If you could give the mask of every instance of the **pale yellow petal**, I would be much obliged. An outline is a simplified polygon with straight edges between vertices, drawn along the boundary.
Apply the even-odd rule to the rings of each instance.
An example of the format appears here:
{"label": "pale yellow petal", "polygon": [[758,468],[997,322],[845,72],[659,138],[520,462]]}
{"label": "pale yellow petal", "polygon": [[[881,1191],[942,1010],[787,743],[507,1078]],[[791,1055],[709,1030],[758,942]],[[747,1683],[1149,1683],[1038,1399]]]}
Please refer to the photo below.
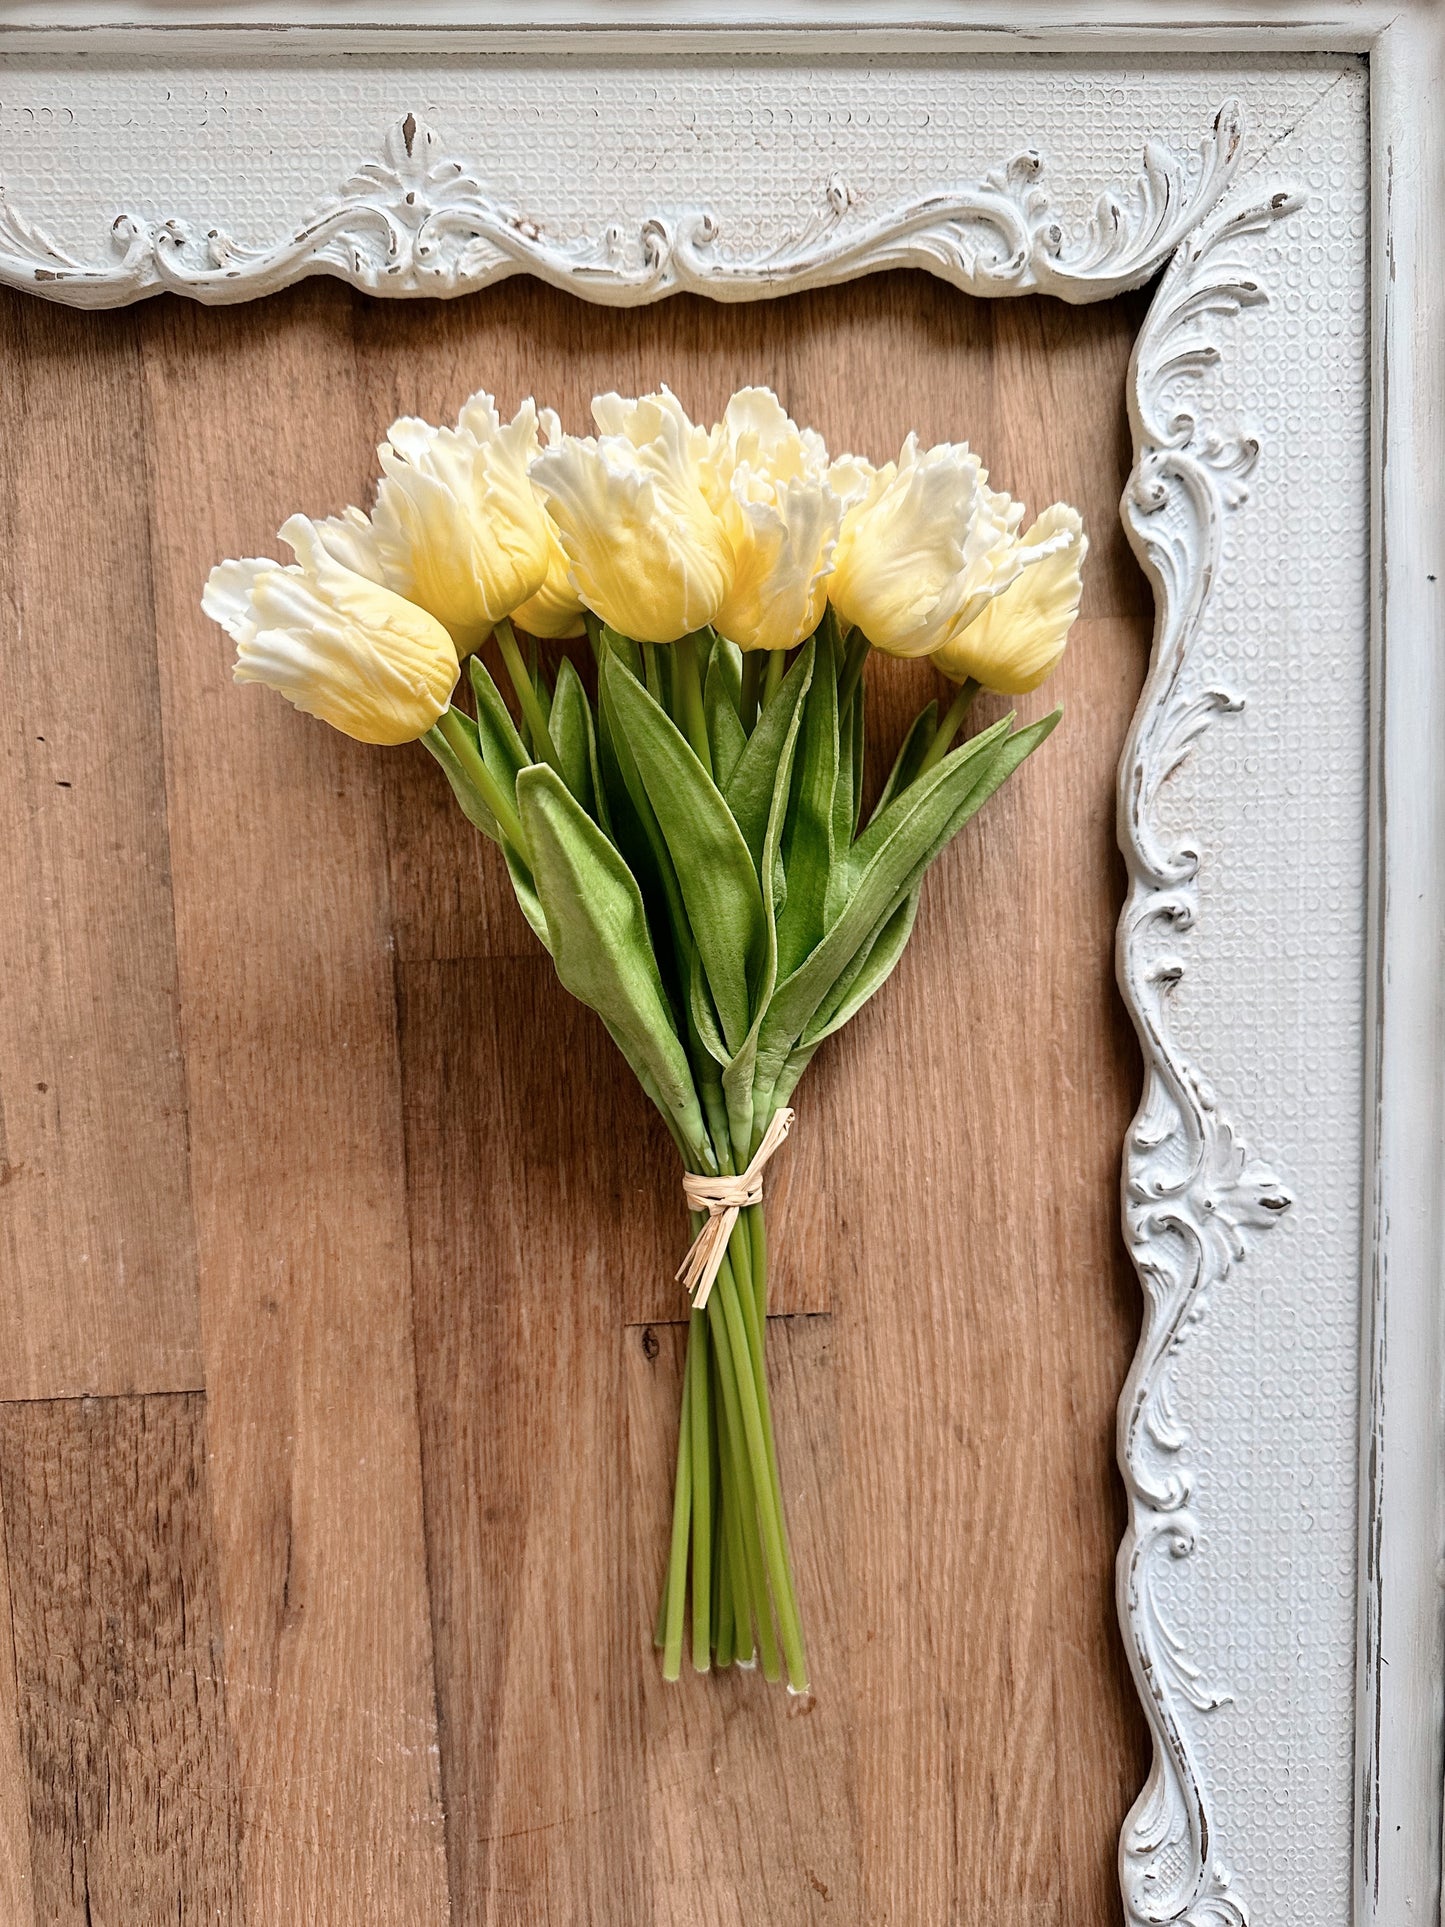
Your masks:
{"label": "pale yellow petal", "polygon": [[458,676],[457,653],[445,628],[427,612],[337,560],[320,528],[296,515],[280,531],[298,558],[291,566],[257,558],[225,563],[213,570],[202,598],[203,607],[237,642],[235,680],[261,682],[285,695],[296,707],[365,742],[394,745],[425,735],[445,710]]}
{"label": "pale yellow petal", "polygon": [[750,387],[734,394],[709,440],[704,469],[704,489],[726,534],[733,558],[732,582],[713,623],[719,632],[745,650],[789,649],[812,633],[821,617],[844,503],[830,480],[826,447],[814,431],[798,429],[770,389]]}
{"label": "pale yellow petal", "polygon": [[986,688],[1006,694],[1022,694],[1038,686],[1057,666],[1078,611],[1082,587],[1082,568],[1088,545],[1077,510],[1057,503],[1043,513],[1016,546],[1017,567],[1009,584],[986,601],[980,614],[960,628],[933,656],[938,668],[958,682],[972,676]]}
{"label": "pale yellow petal", "polygon": [[313,525],[326,550],[342,565],[376,582],[386,584],[386,570],[378,549],[375,529],[370,518],[357,507],[348,507],[338,516],[316,521]]}
{"label": "pale yellow petal", "polygon": [[436,616],[463,647],[476,647],[498,621],[538,592],[547,578],[551,540],[545,516],[529,478],[528,465],[537,444],[536,406],[528,400],[511,423],[502,423],[489,396],[478,393],[462,407],[456,429],[438,428],[409,417],[394,423],[379,451],[384,473],[372,519],[376,552],[386,583]]}
{"label": "pale yellow petal", "polygon": [[633,402],[609,394],[594,401],[594,415],[612,430],[599,437],[570,437],[542,451],[532,466],[532,478],[546,500],[568,563],[572,586],[583,604],[616,630],[639,641],[670,642],[711,622],[732,582],[733,560],[726,537],[704,494],[698,476],[700,437],[674,397],[665,392]]}
{"label": "pale yellow petal", "polygon": [[[544,497],[534,480],[532,485],[544,517],[548,542],[548,564],[546,577],[538,592],[512,612],[515,624],[530,635],[552,639],[573,638],[584,634],[583,607],[571,579],[570,564]],[[542,446],[559,446],[565,439],[559,418],[552,408],[538,409],[536,425],[527,454],[529,476]]]}
{"label": "pale yellow petal", "polygon": [[827,593],[844,625],[856,625],[877,649],[900,656],[923,656],[937,648],[956,620],[963,595],[970,534],[986,497],[978,458],[963,444],[942,444],[921,454],[910,435],[896,464],[872,473],[844,515]]}
{"label": "pale yellow petal", "polygon": [[717,631],[746,651],[790,649],[812,634],[823,614],[842,505],[828,487],[803,477],[779,486],[770,484],[765,496],[748,495],[746,471],[738,472],[743,486],[734,489],[724,521],[735,563],[731,586],[713,621]]}
{"label": "pale yellow petal", "polygon": [[547,575],[539,591],[513,612],[513,622],[528,635],[551,639],[575,638],[584,634],[583,605],[572,583],[570,562],[554,523],[548,516],[549,556]]}

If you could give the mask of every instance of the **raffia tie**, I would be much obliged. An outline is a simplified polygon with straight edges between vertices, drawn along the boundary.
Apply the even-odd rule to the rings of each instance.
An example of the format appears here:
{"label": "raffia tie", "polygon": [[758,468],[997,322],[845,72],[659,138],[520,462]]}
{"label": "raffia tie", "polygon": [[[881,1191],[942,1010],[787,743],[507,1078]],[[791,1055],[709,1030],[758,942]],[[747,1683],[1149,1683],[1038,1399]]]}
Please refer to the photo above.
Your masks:
{"label": "raffia tie", "polygon": [[690,1209],[709,1214],[676,1275],[691,1297],[693,1310],[704,1310],[741,1210],[762,1202],[764,1169],[789,1134],[794,1118],[793,1110],[785,1107],[774,1114],[750,1163],[741,1174],[707,1175],[684,1173],[683,1186]]}

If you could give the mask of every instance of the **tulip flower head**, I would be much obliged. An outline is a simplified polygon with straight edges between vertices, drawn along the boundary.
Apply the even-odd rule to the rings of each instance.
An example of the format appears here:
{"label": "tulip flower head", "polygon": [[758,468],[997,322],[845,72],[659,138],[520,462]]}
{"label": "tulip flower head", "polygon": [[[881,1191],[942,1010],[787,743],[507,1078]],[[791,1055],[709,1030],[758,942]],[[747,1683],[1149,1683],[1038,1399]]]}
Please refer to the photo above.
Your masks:
{"label": "tulip flower head", "polygon": [[235,681],[263,683],[285,695],[295,707],[364,742],[392,746],[422,737],[445,711],[460,671],[456,651],[448,631],[431,615],[388,588],[338,561],[311,520],[296,514],[279,531],[298,559],[288,566],[266,558],[225,561],[210,572],[201,607],[236,640]]}
{"label": "tulip flower head", "polygon": [[933,658],[940,671],[957,682],[971,678],[997,693],[1020,694],[1036,688],[1057,667],[1079,609],[1082,587],[1082,567],[1088,546],[1078,511],[1060,502],[1045,510],[1020,540],[1010,536],[1007,551],[994,557],[993,580],[1004,584],[983,597],[977,614],[965,614]]}
{"label": "tulip flower head", "polygon": [[570,566],[570,580],[582,603],[617,631],[638,641],[668,644],[713,622],[733,581],[734,562],[726,536],[703,491],[698,469],[707,449],[707,433],[693,425],[674,395],[667,390],[632,402],[610,393],[593,401],[599,437],[568,437],[540,452],[531,474],[546,500]]}
{"label": "tulip flower head", "polygon": [[800,430],[768,388],[737,391],[712,433],[702,467],[704,489],[725,532],[733,558],[732,582],[713,620],[716,630],[744,650],[786,650],[807,639],[821,619],[844,503],[829,478],[828,455],[821,437],[812,429]]}
{"label": "tulip flower head", "polygon": [[544,510],[530,482],[528,468],[538,444],[536,405],[527,400],[510,423],[502,423],[490,395],[478,392],[463,406],[455,428],[438,428],[408,416],[393,423],[378,451],[383,473],[370,519],[354,509],[320,525],[322,539],[337,559],[420,605],[446,626],[462,653],[480,646],[496,624],[541,590],[547,580],[552,538]]}
{"label": "tulip flower head", "polygon": [[899,657],[929,656],[951,632],[970,592],[969,568],[996,533],[980,460],[963,444],[941,444],[922,452],[910,433],[896,462],[877,469],[855,458],[845,457],[831,471],[832,484],[847,503],[827,592],[843,624],[857,626],[877,649]]}

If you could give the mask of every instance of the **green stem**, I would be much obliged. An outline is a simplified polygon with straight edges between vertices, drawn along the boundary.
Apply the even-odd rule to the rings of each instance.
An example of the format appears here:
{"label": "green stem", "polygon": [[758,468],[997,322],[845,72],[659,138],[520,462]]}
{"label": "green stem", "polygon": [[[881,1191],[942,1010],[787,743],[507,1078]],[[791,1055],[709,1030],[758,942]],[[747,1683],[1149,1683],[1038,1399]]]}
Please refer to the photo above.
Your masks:
{"label": "green stem", "polygon": [[[748,1341],[750,1363],[763,1425],[772,1495],[776,1507],[784,1551],[791,1570],[791,1564],[770,1406],[766,1367],[766,1327],[765,1298],[766,1284],[764,1275],[762,1295],[757,1292],[751,1265],[751,1238],[740,1219],[729,1243],[739,1302]],[[739,1270],[732,1249],[734,1243],[747,1249],[746,1272]]]}
{"label": "green stem", "polygon": [[564,774],[535,683],[522,655],[510,620],[505,618],[494,629],[501,655],[519,702],[531,737],[534,754],[549,764],[560,775]]}
{"label": "green stem", "polygon": [[731,1590],[726,1584],[720,1584],[718,1598],[715,1662],[720,1671],[732,1667],[734,1657],[733,1620],[733,1604]]}
{"label": "green stem", "polygon": [[782,650],[769,651],[763,689],[762,706],[765,710],[782,682],[786,668],[786,652]]}
{"label": "green stem", "polygon": [[933,739],[916,772],[915,781],[939,763],[947,753],[958,730],[966,718],[981,685],[973,678],[968,678],[959,687],[952,703],[941,720]]}
{"label": "green stem", "polygon": [[743,657],[741,689],[741,719],[745,732],[750,735],[756,726],[759,710],[759,695],[764,665],[763,652],[759,650],[749,650]]}
{"label": "green stem", "polygon": [[528,860],[527,846],[515,805],[483,761],[470,735],[454,709],[450,705],[428,736],[438,734],[445,742],[496,821],[504,836],[523,861]]}
{"label": "green stem", "polygon": [[724,1499],[716,1406],[716,1364],[709,1356],[708,1380],[711,1409],[709,1423],[709,1458],[711,1489],[713,1497],[713,1524],[711,1554],[711,1592],[710,1637],[715,1652],[721,1644],[724,1599],[728,1597],[723,1522]]}
{"label": "green stem", "polygon": [[[748,1562],[745,1548],[740,1496],[734,1484],[723,1519],[732,1605],[734,1659],[741,1665],[750,1666],[756,1663],[758,1649],[754,1638],[748,1586]],[[773,1677],[778,1673],[776,1651],[772,1657]],[[771,1635],[771,1619],[767,1624]]]}
{"label": "green stem", "polygon": [[694,1671],[709,1671],[711,1646],[709,1618],[712,1596],[711,1566],[713,1539],[712,1477],[708,1372],[708,1331],[705,1313],[693,1312],[689,1322],[688,1365],[691,1396],[690,1414],[692,1475],[692,1627]]}
{"label": "green stem", "polygon": [[754,1285],[760,1323],[766,1319],[768,1294],[768,1255],[765,1216],[763,1206],[759,1204],[748,1207],[744,1215],[749,1229]]}
{"label": "green stem", "polygon": [[[719,1601],[716,1648],[719,1667],[736,1659],[747,1660],[752,1650],[745,1561],[739,1527],[739,1495],[734,1473],[733,1456],[728,1444],[721,1383],[721,1365],[715,1344],[711,1350],[713,1433],[717,1456],[717,1495],[714,1573]],[[725,1626],[729,1658],[722,1657]]]}
{"label": "green stem", "polygon": [[759,1402],[757,1377],[752,1366],[748,1332],[731,1267],[725,1262],[719,1273],[713,1296],[721,1302],[722,1322],[735,1370],[742,1422],[754,1488],[757,1515],[791,1688],[796,1693],[806,1692],[808,1684],[807,1664],[791,1571],[781,1521],[781,1507],[776,1491],[770,1442],[771,1425],[764,1422],[765,1403]]}
{"label": "green stem", "polygon": [[542,663],[540,641],[535,635],[529,635],[528,642],[527,662],[529,678],[537,695],[550,729],[550,713],[552,694]]}
{"label": "green stem", "polygon": [[838,687],[838,713],[841,720],[847,714],[872,646],[860,628],[854,627],[850,633]]}
{"label": "green stem", "polygon": [[[716,1283],[707,1308],[722,1392],[726,1447],[732,1458],[734,1484],[738,1495],[738,1520],[747,1593],[752,1607],[745,1617],[756,1621],[757,1641],[765,1677],[773,1681],[779,1677],[778,1650],[774,1632],[760,1532],[760,1505],[745,1437],[746,1431],[738,1372]],[[722,1272],[729,1271],[725,1260]]]}
{"label": "green stem", "polygon": [[663,1674],[665,1679],[675,1682],[680,1676],[690,1512],[692,1494],[690,1389],[691,1373],[685,1370],[680,1418],[671,1546],[664,1598],[665,1605]]}
{"label": "green stem", "polygon": [[673,645],[674,687],[677,708],[680,714],[673,719],[680,724],[699,761],[710,777],[713,771],[697,657],[696,636],[691,634],[681,638]]}

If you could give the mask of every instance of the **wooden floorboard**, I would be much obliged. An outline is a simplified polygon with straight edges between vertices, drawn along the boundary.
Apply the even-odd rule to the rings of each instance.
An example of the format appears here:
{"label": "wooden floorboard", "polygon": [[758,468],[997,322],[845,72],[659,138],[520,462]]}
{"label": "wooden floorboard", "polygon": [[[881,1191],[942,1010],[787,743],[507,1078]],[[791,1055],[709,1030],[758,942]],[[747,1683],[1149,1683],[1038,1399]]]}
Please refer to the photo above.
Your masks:
{"label": "wooden floorboard", "polygon": [[206,1479],[203,1401],[197,1394],[13,1403],[0,1406],[0,1476],[10,1577],[16,1692],[28,1810],[34,1917],[39,1922],[91,1927],[114,1922],[233,1927],[245,1919],[240,1872],[241,1818],[221,1667],[222,1636]]}
{"label": "wooden floorboard", "polygon": [[[748,308],[678,298],[641,313],[598,311],[521,280],[455,304],[381,303],[321,282],[243,309],[203,311],[166,296],[129,316],[69,316],[0,296],[0,330],[16,374],[0,407],[8,541],[0,560],[11,919],[0,942],[22,979],[0,1026],[0,1250],[16,1283],[0,1310],[0,1392],[0,1447],[16,1660],[0,1645],[0,1832],[0,1920],[70,1921],[91,1880],[95,1922],[151,1918],[138,1894],[175,1880],[182,1919],[642,1927],[649,1923],[988,1921],[994,1927],[1112,1927],[1116,1833],[1147,1758],[1113,1620],[1112,1563],[1124,1515],[1112,1458],[1113,1407],[1137,1329],[1137,1293],[1117,1232],[1117,1165],[1140,1071],[1111,977],[1122,873],[1113,838],[1113,772],[1148,650],[1149,601],[1116,515],[1128,460],[1123,379],[1144,296],[1080,312],[1039,301],[971,303],[922,275],[900,274]],[[801,1702],[747,1674],[662,1683],[650,1637],[670,1496],[683,1311],[671,1276],[687,1237],[674,1150],[592,1016],[566,998],[515,910],[496,854],[462,824],[424,751],[368,752],[229,679],[229,647],[197,609],[205,570],[222,555],[272,553],[282,517],[366,499],[377,440],[398,411],[446,418],[482,383],[509,409],[534,389],[578,429],[592,391],[668,380],[700,415],[746,380],[768,381],[840,451],[967,436],[1032,509],[1059,495],[1080,504],[1093,542],[1080,626],[1062,673],[1020,713],[1065,701],[1066,724],[938,866],[896,979],[808,1072],[793,1138],[771,1172],[773,1398],[816,1690]],[[926,666],[874,665],[869,734],[883,758],[934,683]],[[44,547],[50,518],[100,564],[57,579]],[[66,1401],[59,1392],[190,1393],[199,1397]],[[87,759],[82,724],[106,710],[105,754]]]}
{"label": "wooden floorboard", "polygon": [[226,642],[199,611],[199,590],[214,557],[256,550],[277,518],[276,452],[286,448],[288,502],[362,487],[372,426],[356,414],[346,306],[329,289],[220,317],[180,302],[148,310],[141,334],[169,817],[214,1504],[229,1697],[247,1819],[244,1848],[247,1900],[255,1922],[302,1920],[323,1894],[330,1919],[421,1927],[446,1917],[446,1892],[412,1351],[410,1276],[384,819],[376,758],[255,690],[233,690]]}
{"label": "wooden floorboard", "polygon": [[17,1674],[8,1558],[4,1525],[4,1488],[0,1479],[0,1920],[22,1927],[35,1927],[29,1819],[29,1803],[20,1720],[19,1685]]}
{"label": "wooden floorboard", "polygon": [[0,354],[6,373],[0,455],[0,865],[0,1067],[0,1267],[0,1398],[195,1388],[202,1383],[188,1170],[149,545],[149,509],[134,317],[73,315],[7,292],[0,301]]}

